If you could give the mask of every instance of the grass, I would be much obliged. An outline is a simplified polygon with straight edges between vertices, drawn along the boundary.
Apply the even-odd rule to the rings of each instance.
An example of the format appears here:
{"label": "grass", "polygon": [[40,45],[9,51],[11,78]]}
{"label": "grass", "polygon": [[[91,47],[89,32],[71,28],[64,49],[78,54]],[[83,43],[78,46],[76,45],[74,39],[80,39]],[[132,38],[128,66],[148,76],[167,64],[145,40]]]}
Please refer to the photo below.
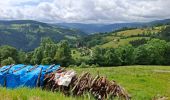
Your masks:
{"label": "grass", "polygon": [[16,89],[12,90],[13,89],[0,88],[0,100],[77,100],[77,98],[69,97],[67,97],[60,93],[55,93],[47,91],[43,91],[43,90],[37,88],[37,89],[21,88]]}
{"label": "grass", "polygon": [[146,35],[148,32],[155,33],[157,33],[161,31],[161,28],[157,28],[157,27],[153,29],[148,28],[150,29],[145,28],[147,29],[138,29],[130,30],[122,31],[117,33],[118,36],[130,36],[134,35],[143,34],[145,32]]}
{"label": "grass", "polygon": [[[122,66],[120,67],[110,67],[90,68],[72,68],[74,69],[78,72],[76,73],[81,73],[84,71],[90,72],[91,73],[95,75],[99,72],[100,76],[101,75],[107,76],[110,80],[114,80],[124,87],[132,97],[132,100],[151,100],[153,97],[158,96],[165,96],[170,98],[170,66]],[[2,88],[0,88],[0,100],[47,100],[86,100],[84,99],[68,97],[65,96],[60,93],[55,93],[44,91],[43,91],[40,89],[34,89],[22,88],[13,90]]]}
{"label": "grass", "polygon": [[130,41],[139,40],[145,38],[145,39],[149,39],[149,37],[131,37],[129,38],[121,39],[118,41],[111,41],[100,46],[103,48],[116,48],[120,46],[128,45]]}
{"label": "grass", "polygon": [[[116,47],[125,45],[129,44],[130,41],[132,41],[144,38],[147,39],[151,38],[149,37],[151,36],[147,37],[142,37],[137,35],[141,35],[143,34],[148,35],[149,33],[154,34],[156,34],[160,32],[161,30],[162,29],[166,27],[167,26],[158,26],[160,27],[147,28],[139,29],[135,29],[122,31],[115,33],[111,33],[110,35],[103,37],[103,40],[107,40],[108,42],[101,45],[100,46],[104,48],[116,48]],[[135,36],[136,37],[131,37],[131,36]]]}
{"label": "grass", "polygon": [[162,96],[166,96],[170,97],[170,72],[167,71],[170,71],[170,66],[126,66],[122,67],[116,67],[98,68],[87,68],[81,69],[79,68],[75,69],[79,72],[85,71],[90,72],[94,74],[97,74],[98,71],[101,75],[107,76],[110,80],[114,80],[118,82],[120,84],[131,94],[132,98],[132,100],[150,100],[154,97],[159,95]]}

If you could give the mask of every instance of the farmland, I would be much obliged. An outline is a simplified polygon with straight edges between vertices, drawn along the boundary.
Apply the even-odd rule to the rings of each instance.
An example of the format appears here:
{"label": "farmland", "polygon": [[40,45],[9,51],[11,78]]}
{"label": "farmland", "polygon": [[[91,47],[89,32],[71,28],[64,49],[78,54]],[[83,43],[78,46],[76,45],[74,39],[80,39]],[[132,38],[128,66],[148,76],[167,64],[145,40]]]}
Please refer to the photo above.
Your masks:
{"label": "farmland", "polygon": [[[114,80],[124,87],[132,97],[132,100],[150,100],[154,97],[158,97],[162,96],[166,97],[170,97],[170,66],[123,66],[119,67],[108,67],[88,68],[72,68],[76,70],[78,74],[84,71],[86,71],[91,73],[94,75],[96,75],[98,73],[103,76],[107,76],[110,80]],[[21,88],[13,90],[2,88],[0,88],[0,100],[19,100],[17,99],[24,100],[82,100],[82,98],[66,97],[62,94],[58,93],[54,93],[45,91],[43,91],[40,89],[35,89]],[[88,98],[84,98],[83,100],[85,99],[86,100]]]}

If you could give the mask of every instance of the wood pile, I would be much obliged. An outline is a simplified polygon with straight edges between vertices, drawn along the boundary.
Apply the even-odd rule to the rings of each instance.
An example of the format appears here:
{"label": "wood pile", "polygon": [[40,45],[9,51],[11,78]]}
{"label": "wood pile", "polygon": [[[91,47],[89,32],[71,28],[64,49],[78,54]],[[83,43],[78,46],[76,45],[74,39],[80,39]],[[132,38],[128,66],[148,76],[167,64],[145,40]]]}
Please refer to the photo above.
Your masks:
{"label": "wood pile", "polygon": [[75,75],[72,79],[69,85],[67,86],[58,85],[55,79],[55,74],[57,73],[61,73],[67,71],[64,69],[59,69],[61,70],[56,70],[58,71],[46,75],[44,81],[44,85],[43,89],[49,90],[52,91],[60,91],[64,93],[65,95],[80,96],[81,96],[87,93],[91,94],[96,100],[112,100],[116,98],[118,98],[122,100],[130,100],[130,97],[123,87],[122,87],[119,85],[113,80],[114,81],[110,81],[105,77],[103,77],[98,75],[94,77],[89,73],[87,72],[83,73],[80,75]]}

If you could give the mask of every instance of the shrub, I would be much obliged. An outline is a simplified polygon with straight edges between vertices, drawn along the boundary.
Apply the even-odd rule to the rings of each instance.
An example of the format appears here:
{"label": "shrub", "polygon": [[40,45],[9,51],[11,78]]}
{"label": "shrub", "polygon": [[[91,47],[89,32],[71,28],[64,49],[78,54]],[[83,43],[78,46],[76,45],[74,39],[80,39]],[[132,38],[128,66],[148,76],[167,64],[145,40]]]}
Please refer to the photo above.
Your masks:
{"label": "shrub", "polygon": [[15,62],[12,57],[8,57],[8,58],[2,61],[1,62],[2,66],[8,65],[15,64]]}
{"label": "shrub", "polygon": [[83,62],[82,62],[80,66],[78,66],[82,68],[86,68],[90,67],[90,66]]}

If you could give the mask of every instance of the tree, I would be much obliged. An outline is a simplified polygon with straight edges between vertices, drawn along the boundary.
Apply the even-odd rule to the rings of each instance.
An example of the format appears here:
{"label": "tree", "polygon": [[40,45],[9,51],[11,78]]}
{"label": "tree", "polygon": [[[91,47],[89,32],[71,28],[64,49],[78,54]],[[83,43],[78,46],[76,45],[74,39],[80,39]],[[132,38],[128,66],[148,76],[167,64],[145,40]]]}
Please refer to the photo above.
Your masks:
{"label": "tree", "polygon": [[119,55],[117,56],[121,58],[119,58],[121,61],[122,65],[129,65],[134,63],[134,57],[133,53],[134,51],[134,47],[130,45],[125,45],[127,46],[122,46],[117,48],[116,51],[116,53]]}
{"label": "tree", "polygon": [[106,61],[104,54],[105,56],[105,49],[98,47],[97,47],[93,50],[92,59],[93,64],[99,64],[101,66],[105,65],[105,59]]}
{"label": "tree", "polygon": [[43,58],[43,52],[42,54],[43,50],[41,47],[39,47],[35,49],[32,57],[31,62],[33,64],[40,64]]}
{"label": "tree", "polygon": [[[51,39],[47,37],[48,38],[44,38],[42,39],[39,47],[35,49],[31,60],[31,63],[36,64],[44,63],[45,65],[46,60],[49,60],[46,58],[52,58],[50,59],[54,58],[57,48],[57,44],[54,43]],[[52,63],[52,61],[49,62]]]}
{"label": "tree", "polygon": [[170,41],[170,26],[168,25],[167,27],[160,32],[159,36],[157,36],[158,38],[163,39],[167,41]]}
{"label": "tree", "polygon": [[19,51],[18,54],[18,58],[17,56],[18,60],[18,63],[25,63],[26,57],[26,53],[22,51]]}
{"label": "tree", "polygon": [[151,64],[158,65],[163,64],[165,63],[165,59],[164,57],[167,45],[166,41],[157,39],[153,39],[149,41],[148,40],[147,44],[144,45],[139,47],[135,50],[135,60],[136,64]]}
{"label": "tree", "polygon": [[57,44],[54,43],[50,38],[46,37],[45,39],[44,37],[41,41],[41,42],[40,46],[43,51],[42,50],[43,56],[43,58],[48,58],[46,57],[54,58],[57,48]]}
{"label": "tree", "polygon": [[18,53],[16,48],[10,46],[4,45],[6,46],[1,46],[0,49],[0,56],[1,58],[0,59],[1,61],[7,59],[9,58],[7,57],[11,57],[13,60],[17,62],[17,57]]}
{"label": "tree", "polygon": [[63,40],[65,41],[62,41],[58,44],[58,48],[54,57],[55,62],[60,64],[64,66],[68,66],[69,64],[69,62],[70,64],[72,59],[71,56],[71,50],[67,41]]}
{"label": "tree", "polygon": [[48,64],[52,64],[52,58],[48,57],[47,58],[43,58],[41,64],[48,65]]}
{"label": "tree", "polygon": [[1,62],[2,66],[8,65],[15,64],[15,62],[12,57],[8,57],[8,58],[2,61]]}
{"label": "tree", "polygon": [[146,46],[147,45],[144,45],[137,47],[134,52],[135,64],[146,65],[150,64],[149,52],[147,51]]}
{"label": "tree", "polygon": [[121,61],[119,57],[118,58],[118,54],[114,51],[116,50],[112,48],[109,49],[108,48],[105,54],[105,58],[104,56],[105,60],[105,62],[107,66],[121,65]]}
{"label": "tree", "polygon": [[165,62],[164,56],[165,50],[167,46],[167,42],[165,40],[153,39],[150,41],[148,41],[147,45],[146,43],[146,48],[149,54],[149,57],[151,61],[150,60],[151,63],[149,64],[159,64],[157,65],[161,64],[164,64],[165,63],[164,60]]}
{"label": "tree", "polygon": [[167,44],[164,55],[165,63],[166,65],[170,65],[170,42],[168,43]]}
{"label": "tree", "polygon": [[32,52],[28,52],[27,54],[26,52],[25,59],[25,64],[34,64],[30,61],[32,61],[32,58],[34,53]]}

